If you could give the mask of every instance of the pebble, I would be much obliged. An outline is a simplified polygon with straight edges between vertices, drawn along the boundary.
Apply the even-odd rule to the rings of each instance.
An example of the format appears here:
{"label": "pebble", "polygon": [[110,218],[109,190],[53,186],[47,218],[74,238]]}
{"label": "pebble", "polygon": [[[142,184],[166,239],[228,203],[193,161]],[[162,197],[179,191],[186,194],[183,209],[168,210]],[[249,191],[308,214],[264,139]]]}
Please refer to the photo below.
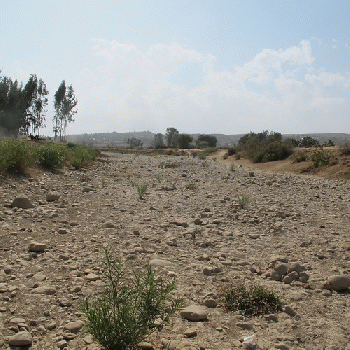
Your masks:
{"label": "pebble", "polygon": [[199,321],[206,321],[209,313],[206,308],[196,305],[191,305],[181,310],[180,311],[180,316],[185,319],[196,322]]}
{"label": "pebble", "polygon": [[347,290],[350,286],[350,276],[344,275],[336,275],[329,277],[324,286],[325,289],[330,289],[339,292]]}
{"label": "pebble", "polygon": [[16,207],[24,209],[34,208],[35,207],[31,202],[28,197],[27,197],[23,195],[21,196],[19,196],[14,199],[11,205],[12,207]]}
{"label": "pebble", "polygon": [[9,338],[8,342],[10,346],[16,346],[20,347],[31,346],[32,344],[32,337],[30,333],[26,331],[21,331],[19,332],[13,336],[9,337]]}

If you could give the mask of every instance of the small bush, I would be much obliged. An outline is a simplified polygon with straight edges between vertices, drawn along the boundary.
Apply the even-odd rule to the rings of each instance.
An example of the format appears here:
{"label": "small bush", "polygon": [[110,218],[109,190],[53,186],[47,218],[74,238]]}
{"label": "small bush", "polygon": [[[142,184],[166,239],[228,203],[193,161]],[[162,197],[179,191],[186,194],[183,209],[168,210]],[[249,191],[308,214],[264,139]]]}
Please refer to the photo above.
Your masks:
{"label": "small bush", "polygon": [[169,280],[163,280],[148,266],[146,271],[136,274],[131,278],[125,275],[121,262],[112,258],[108,250],[105,250],[106,262],[105,278],[106,286],[104,292],[101,297],[94,301],[85,300],[82,307],[83,311],[87,318],[87,329],[100,344],[108,350],[125,350],[133,347],[147,336],[156,318],[160,318],[165,322],[181,305],[181,300],[174,300],[170,297],[170,293],[175,289],[176,283],[175,279]]}
{"label": "small bush", "polygon": [[208,155],[213,153],[217,151],[217,148],[215,148],[211,147],[213,148],[207,148],[199,152],[198,153],[197,155],[199,159],[204,160]]}
{"label": "small bush", "polygon": [[24,140],[7,139],[0,142],[0,171],[4,172],[24,174],[30,165],[34,164],[34,157],[32,147],[29,142]]}
{"label": "small bush", "polygon": [[36,149],[37,161],[39,165],[45,168],[49,169],[62,168],[65,164],[65,160],[66,158],[63,149],[60,145],[49,144],[45,144],[40,146]]}
{"label": "small bush", "polygon": [[295,164],[296,163],[300,163],[306,161],[307,161],[308,157],[307,153],[304,151],[302,152],[296,152],[293,156]]}
{"label": "small bush", "polygon": [[168,168],[172,168],[173,169],[179,167],[179,164],[175,163],[167,162],[169,163],[163,162],[157,167],[164,169]]}
{"label": "small bush", "polygon": [[223,157],[223,159],[226,159],[224,160],[228,159],[228,155],[229,157],[228,152],[226,152]]}
{"label": "small bush", "polygon": [[242,311],[244,315],[249,316],[254,316],[263,314],[272,313],[276,312],[280,310],[282,304],[279,297],[275,293],[264,288],[256,285],[248,288],[243,285],[240,285],[236,287],[231,286],[225,289],[223,292],[225,299],[225,306],[228,311]]}
{"label": "small bush", "polygon": [[197,187],[195,183],[193,182],[191,182],[186,185],[186,189],[194,191],[197,190]]}
{"label": "small bush", "polygon": [[99,151],[97,149],[90,147],[81,145],[77,145],[74,147],[69,148],[68,155],[69,160],[71,164],[75,169],[79,169],[83,167],[87,166],[97,159],[95,158],[99,155]]}
{"label": "small bush", "polygon": [[238,196],[238,203],[242,209],[244,209],[248,207],[249,202],[249,198],[246,196]]}
{"label": "small bush", "polygon": [[340,154],[343,156],[349,156],[350,154],[350,143],[349,143],[342,145],[340,148]]}
{"label": "small bush", "polygon": [[229,148],[227,152],[228,156],[232,156],[236,154],[237,153],[236,149],[231,147],[232,148]]}
{"label": "small bush", "polygon": [[329,151],[326,151],[321,148],[316,148],[311,155],[311,159],[315,168],[317,168],[321,165],[328,165],[330,160],[331,154]]}
{"label": "small bush", "polygon": [[138,194],[140,199],[143,199],[143,197],[147,190],[148,186],[149,185],[142,183],[144,184],[139,184],[133,181],[131,181],[131,185],[136,188]]}

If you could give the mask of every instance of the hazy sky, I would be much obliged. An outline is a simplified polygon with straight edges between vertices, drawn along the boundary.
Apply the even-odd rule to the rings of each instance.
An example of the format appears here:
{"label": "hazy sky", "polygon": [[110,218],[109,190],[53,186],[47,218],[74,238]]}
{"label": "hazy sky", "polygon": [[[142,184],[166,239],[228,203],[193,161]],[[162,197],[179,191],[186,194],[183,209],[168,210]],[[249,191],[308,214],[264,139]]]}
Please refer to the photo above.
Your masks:
{"label": "hazy sky", "polygon": [[84,0],[0,0],[0,69],[4,75],[26,82],[30,74],[36,74],[45,81],[50,92],[46,129],[41,133],[52,134],[53,97],[63,78],[68,85],[72,84],[78,100],[75,122],[68,126],[67,134],[98,132],[120,132],[149,130],[164,133],[167,127],[176,127],[180,132],[233,134],[269,130],[285,133],[330,132],[350,132],[350,1],[296,0],[287,1],[231,0],[200,1],[160,0]]}

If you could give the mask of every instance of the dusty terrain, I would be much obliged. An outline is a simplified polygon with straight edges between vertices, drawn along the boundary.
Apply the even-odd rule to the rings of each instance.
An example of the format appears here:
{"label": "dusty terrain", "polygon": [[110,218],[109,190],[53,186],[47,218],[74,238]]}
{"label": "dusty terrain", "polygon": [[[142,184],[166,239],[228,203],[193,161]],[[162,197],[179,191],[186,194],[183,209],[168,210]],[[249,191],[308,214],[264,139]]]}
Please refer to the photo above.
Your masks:
{"label": "dusty terrain", "polygon": [[[156,349],[228,350],[242,348],[243,337],[256,334],[258,349],[350,349],[350,294],[322,288],[331,275],[350,275],[350,182],[255,170],[253,178],[244,166],[231,171],[228,165],[210,160],[204,161],[189,157],[146,156],[110,154],[106,161],[84,171],[66,170],[61,174],[42,173],[32,178],[12,179],[0,178],[0,349],[9,349],[8,341],[19,331],[25,331],[32,344],[31,349],[100,349],[87,333],[75,321],[84,320],[79,307],[83,298],[98,293],[102,285],[103,255],[102,246],[109,245],[126,264],[127,268],[134,269],[160,258],[165,266],[156,268],[162,274],[176,274],[178,281],[176,294],[185,299],[185,305],[202,305],[209,314],[206,322],[192,322],[184,319],[178,314],[160,332],[152,334],[147,341]],[[240,282],[262,285],[276,292],[282,299],[284,310],[272,315],[248,318],[238,313],[229,313],[224,310],[219,290],[222,285]],[[301,271],[294,280],[276,280],[276,265],[298,263]],[[15,197],[25,195],[35,207],[24,209],[10,206]],[[144,200],[140,200],[130,181],[149,184]],[[46,197],[51,191],[59,194],[59,199]],[[30,244],[34,241],[38,245],[30,247],[43,252],[29,252]],[[242,198],[250,200],[247,205],[239,205]]]}

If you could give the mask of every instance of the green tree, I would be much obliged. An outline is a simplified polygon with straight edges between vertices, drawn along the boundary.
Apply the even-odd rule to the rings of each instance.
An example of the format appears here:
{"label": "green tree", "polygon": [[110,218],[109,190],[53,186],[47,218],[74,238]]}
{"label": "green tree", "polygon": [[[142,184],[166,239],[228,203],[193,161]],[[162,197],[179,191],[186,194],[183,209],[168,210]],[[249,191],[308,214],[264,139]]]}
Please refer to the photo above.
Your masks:
{"label": "green tree", "polygon": [[0,127],[4,133],[13,136],[17,136],[20,129],[24,127],[26,123],[26,110],[28,106],[26,95],[23,89],[22,84],[19,84],[17,80],[13,81],[11,78],[3,76],[4,77],[0,77]]}
{"label": "green tree", "polygon": [[211,135],[199,135],[197,141],[196,140],[197,147],[201,148],[204,147],[216,147],[217,143],[217,139],[215,136]]}
{"label": "green tree", "polygon": [[142,148],[143,142],[140,140],[134,137],[133,137],[127,140],[128,145],[129,143],[129,147],[130,149],[137,148]]}
{"label": "green tree", "polygon": [[55,135],[56,140],[58,133],[61,141],[63,140],[64,136],[68,123],[72,122],[74,121],[73,117],[77,112],[73,110],[77,104],[77,100],[74,94],[74,89],[73,91],[72,85],[66,87],[65,80],[63,80],[55,93],[55,97],[54,106],[56,113],[54,117],[54,128],[53,128]]}
{"label": "green tree", "polygon": [[163,139],[163,135],[160,133],[158,133],[154,135],[153,143],[152,144],[153,148],[158,149],[164,148],[165,146]]}
{"label": "green tree", "polygon": [[171,127],[166,129],[166,133],[165,136],[167,145],[169,148],[173,148],[177,147],[177,137],[179,134],[178,130],[175,128]]}
{"label": "green tree", "polygon": [[177,141],[178,147],[182,149],[186,149],[190,148],[190,144],[193,140],[193,138],[192,136],[188,134],[183,133],[178,135],[177,135],[176,139]]}

